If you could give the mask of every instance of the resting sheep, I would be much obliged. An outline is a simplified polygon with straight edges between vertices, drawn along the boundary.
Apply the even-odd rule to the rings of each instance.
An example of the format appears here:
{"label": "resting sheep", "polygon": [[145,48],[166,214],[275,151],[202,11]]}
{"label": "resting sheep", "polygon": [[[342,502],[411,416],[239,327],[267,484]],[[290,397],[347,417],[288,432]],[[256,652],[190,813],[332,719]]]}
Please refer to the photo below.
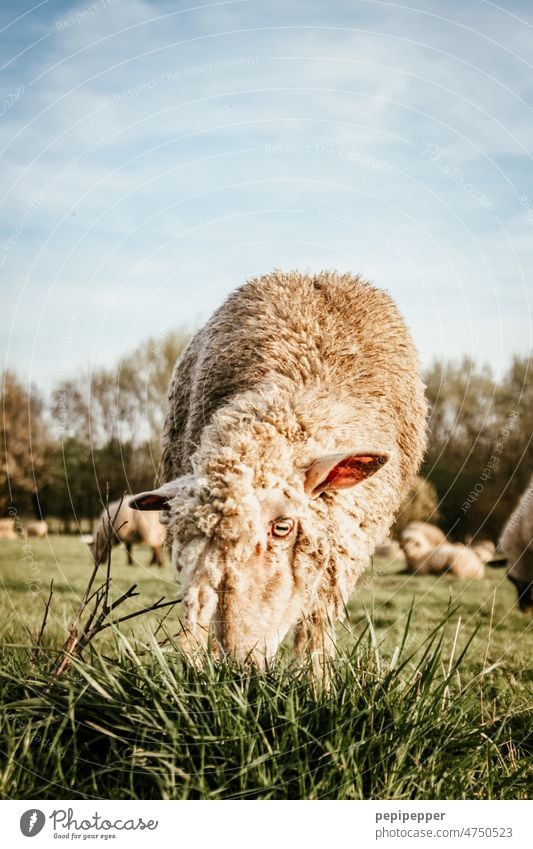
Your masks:
{"label": "resting sheep", "polygon": [[517,589],[519,606],[523,612],[533,613],[533,475],[527,488],[521,497],[517,506],[511,515],[503,530],[498,547],[503,553],[507,559],[507,576]]}
{"label": "resting sheep", "polygon": [[[109,545],[123,544],[126,549],[129,565],[133,563],[131,550],[133,543],[142,542],[152,547],[152,556],[150,564],[162,565],[162,548],[165,537],[165,528],[159,521],[158,515],[154,513],[140,513],[131,509],[125,501],[118,500],[109,504],[108,509],[104,509],[93,527],[93,533],[90,548],[96,564],[101,564],[108,556]],[[109,518],[111,518],[112,532],[109,528]]]}
{"label": "resting sheep", "polygon": [[194,337],[178,361],[171,382],[160,475],[166,483],[161,488],[135,497],[130,504],[137,509],[167,510],[174,569],[181,574],[184,599],[183,649],[190,654],[202,653],[211,632],[213,650],[262,666],[272,657],[293,625],[296,651],[309,650],[320,669],[323,655],[334,653],[334,621],[344,616],[346,600],[357,584],[378,540],[385,536],[419,466],[425,446],[426,406],[415,349],[405,323],[390,296],[353,275],[324,272],[315,276],[277,271],[238,288]]}
{"label": "resting sheep", "polygon": [[446,542],[446,537],[443,531],[435,525],[425,522],[413,521],[407,525],[401,535],[401,539],[404,533],[408,535],[413,531],[422,533],[422,534],[432,546],[436,546],[442,543]]}
{"label": "resting sheep", "polygon": [[481,559],[473,549],[458,543],[442,542],[436,546],[431,543],[423,529],[414,529],[410,530],[406,528],[402,535],[402,547],[405,553],[408,571],[417,574],[439,574],[448,573],[459,578],[478,579],[484,577],[484,568]]}

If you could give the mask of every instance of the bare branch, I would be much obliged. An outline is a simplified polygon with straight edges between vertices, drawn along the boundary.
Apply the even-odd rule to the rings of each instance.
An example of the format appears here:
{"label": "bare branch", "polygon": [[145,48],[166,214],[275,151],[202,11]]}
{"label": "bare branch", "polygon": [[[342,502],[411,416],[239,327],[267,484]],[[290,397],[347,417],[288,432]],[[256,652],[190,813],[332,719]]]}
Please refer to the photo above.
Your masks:
{"label": "bare branch", "polygon": [[[140,596],[135,583],[110,604],[109,598],[111,582],[111,539],[117,532],[113,525],[123,500],[122,498],[114,518],[110,516],[108,504],[105,508],[107,512],[106,534],[107,556],[105,581],[93,590],[98,564],[95,563],[77,612],[71,626],[59,660],[46,689],[48,690],[70,665],[73,659],[79,658],[86,647],[97,635],[106,629],[142,615],[162,609],[175,607],[182,599],[164,602],[164,596],[152,604],[131,613],[111,619],[110,615],[129,599]],[[42,629],[43,631],[52,595],[51,592]]]}

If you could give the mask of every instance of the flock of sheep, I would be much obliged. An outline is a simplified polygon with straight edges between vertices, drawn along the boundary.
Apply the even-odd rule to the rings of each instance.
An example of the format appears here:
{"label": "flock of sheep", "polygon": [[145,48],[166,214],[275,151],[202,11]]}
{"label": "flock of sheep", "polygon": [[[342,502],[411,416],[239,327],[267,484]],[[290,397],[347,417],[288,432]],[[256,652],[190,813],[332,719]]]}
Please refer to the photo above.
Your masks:
{"label": "flock of sheep", "polygon": [[[232,293],[190,343],[176,364],[170,387],[159,475],[164,485],[132,497],[128,504],[110,505],[112,532],[106,531],[107,512],[94,531],[92,548],[96,563],[106,558],[109,545],[122,541],[129,553],[135,537],[153,546],[153,562],[161,563],[161,548],[166,531],[174,571],[181,584],[184,601],[182,648],[193,660],[210,644],[215,654],[229,654],[263,667],[274,655],[289,630],[294,628],[296,653],[311,652],[316,669],[335,648],[335,621],[345,616],[346,603],[414,481],[426,447],[427,406],[415,346],[393,298],[356,276],[326,272],[315,275],[277,272],[253,279]],[[449,543],[439,529],[419,522],[404,529],[401,542],[409,571],[478,579],[495,553],[490,544],[470,546]],[[509,558],[508,575],[518,588],[520,607],[533,609],[533,481],[506,527],[500,544]]]}
{"label": "flock of sheep", "polygon": [[401,532],[400,545],[406,560],[407,570],[414,574],[445,574],[464,579],[479,579],[484,577],[484,565],[492,560],[495,554],[495,545],[487,540],[471,546],[448,541],[442,531],[434,525],[421,522],[412,522]]}

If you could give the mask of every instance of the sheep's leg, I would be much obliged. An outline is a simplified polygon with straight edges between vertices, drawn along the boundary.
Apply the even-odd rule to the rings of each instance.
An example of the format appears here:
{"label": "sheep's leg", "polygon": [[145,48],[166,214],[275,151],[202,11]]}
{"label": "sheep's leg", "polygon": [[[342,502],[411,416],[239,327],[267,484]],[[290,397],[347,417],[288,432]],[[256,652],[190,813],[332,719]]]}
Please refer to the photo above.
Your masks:
{"label": "sheep's leg", "polygon": [[129,566],[133,565],[132,548],[132,543],[130,542],[126,542],[125,545],[126,550],[127,554],[127,560]]}
{"label": "sheep's leg", "polygon": [[156,565],[160,567],[162,566],[162,559],[161,546],[155,544],[152,548],[152,555],[150,565]]}

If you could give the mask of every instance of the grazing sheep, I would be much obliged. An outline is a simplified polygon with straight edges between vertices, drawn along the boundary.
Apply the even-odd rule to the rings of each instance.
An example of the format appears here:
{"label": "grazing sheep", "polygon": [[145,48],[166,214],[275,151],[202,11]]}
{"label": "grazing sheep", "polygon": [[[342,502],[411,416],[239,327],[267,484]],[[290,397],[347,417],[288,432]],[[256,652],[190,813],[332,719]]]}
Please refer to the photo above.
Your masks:
{"label": "grazing sheep", "polygon": [[43,538],[47,535],[48,531],[48,526],[46,520],[35,520],[27,523],[25,527],[25,532],[26,536],[34,536],[39,538]]}
{"label": "grazing sheep", "polygon": [[533,613],[533,475],[526,489],[506,524],[503,530],[498,547],[503,553],[507,559],[507,576],[517,589],[519,606],[523,612]]}
{"label": "grazing sheep", "polygon": [[[161,552],[165,536],[165,528],[159,521],[159,515],[150,513],[143,514],[133,510],[124,502],[116,501],[109,504],[108,510],[104,509],[94,524],[92,539],[90,547],[96,563],[101,564],[108,556],[109,539],[112,545],[123,544],[127,550],[128,563],[132,565],[133,561],[131,550],[133,543],[140,542],[147,544],[152,548],[152,556],[150,564],[162,565],[162,556]],[[109,521],[108,514],[111,520],[113,532],[109,534]]]}
{"label": "grazing sheep", "polygon": [[17,534],[15,530],[15,523],[13,519],[4,518],[0,518],[0,539],[13,540],[17,539]]}
{"label": "grazing sheep", "polygon": [[459,578],[482,578],[484,574],[483,562],[473,549],[461,544],[443,542],[435,546],[429,540],[423,529],[414,529],[410,531],[406,529],[402,535],[402,546],[406,556],[407,570],[415,574],[439,574],[448,573]]}
{"label": "grazing sheep", "polygon": [[309,649],[319,669],[322,655],[334,653],[334,622],[344,615],[346,601],[368,563],[377,541],[383,538],[419,467],[425,446],[426,406],[415,349],[403,320],[391,297],[355,276],[324,272],[315,276],[277,271],[239,287],[195,336],[178,361],[172,379],[163,443],[160,489],[137,496],[129,503],[137,509],[167,509],[173,566],[182,576],[184,596],[184,650],[193,655],[205,646],[211,628],[213,649],[262,666],[273,656],[290,628],[295,625],[295,650]]}

